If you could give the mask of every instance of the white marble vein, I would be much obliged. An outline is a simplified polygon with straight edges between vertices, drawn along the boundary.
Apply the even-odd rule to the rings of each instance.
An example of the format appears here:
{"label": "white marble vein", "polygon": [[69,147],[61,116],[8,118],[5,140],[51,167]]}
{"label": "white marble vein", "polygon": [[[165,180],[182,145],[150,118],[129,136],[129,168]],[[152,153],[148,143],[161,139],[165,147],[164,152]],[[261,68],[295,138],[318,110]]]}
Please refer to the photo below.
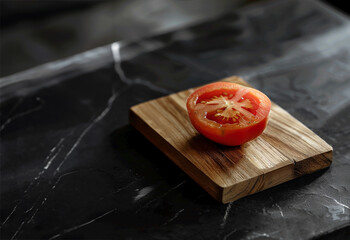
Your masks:
{"label": "white marble vein", "polygon": [[[24,219],[19,226],[14,234],[11,238],[11,240],[16,239],[17,235],[19,235],[20,232],[24,226],[26,224],[30,223],[34,218],[36,214],[40,208],[42,206],[43,206],[47,199],[46,196],[42,201],[39,207],[36,208],[31,216],[28,221],[24,218]],[[33,205],[27,210],[24,212],[26,213],[30,212],[34,207],[38,201],[40,199],[37,199]]]}
{"label": "white marble vein", "polygon": [[[49,154],[46,158],[46,164],[43,168],[37,175],[34,179],[28,186],[24,192],[25,195],[28,191],[29,191],[31,187],[46,171],[50,166],[54,159],[58,156],[61,151],[63,147],[63,145],[60,145],[63,143],[64,139],[65,138],[61,138],[57,144],[51,149]],[[55,150],[58,149],[57,151]]]}
{"label": "white marble vein", "polygon": [[334,198],[325,194],[321,194],[321,195],[317,193],[311,192],[307,192],[304,194],[310,195],[314,195],[318,197],[322,197],[323,196],[333,201],[337,204],[343,207],[344,208],[346,208],[350,210],[350,206],[349,206],[345,204],[340,202]]}
{"label": "white marble vein", "polygon": [[[49,159],[47,163],[44,167],[44,169],[42,172],[44,173],[44,170],[46,170],[49,168],[53,161],[58,155],[61,151],[64,146],[62,146],[64,145],[60,146],[56,153]],[[62,138],[61,140],[63,140]]]}
{"label": "white marble vein", "polygon": [[223,237],[223,240],[226,240],[234,233],[238,231],[236,229],[231,231]]}
{"label": "white marble vein", "polygon": [[[64,138],[61,138],[59,142],[55,146],[55,147],[50,150],[50,154],[46,157],[46,164],[43,168],[34,179],[34,180],[38,180],[46,171],[49,168],[53,161],[59,154],[64,146],[60,144],[62,144],[64,140]],[[28,187],[25,192],[25,194],[28,190]],[[31,182],[30,186],[32,184]],[[57,148],[57,152],[56,150]]]}
{"label": "white marble vein", "polygon": [[88,126],[84,129],[75,142],[57,168],[54,174],[55,175],[59,172],[62,166],[72,153],[78,146],[82,140],[91,129],[94,125],[101,121],[109,112],[112,107],[113,104],[117,98],[119,96],[120,92],[116,92],[113,88],[112,94],[108,101],[107,106]]}
{"label": "white marble vein", "polygon": [[32,206],[28,209],[24,212],[27,213],[31,211],[34,207],[34,205]]}
{"label": "white marble vein", "polygon": [[177,185],[170,189],[172,190],[169,191],[172,191],[176,189],[185,183],[186,183],[186,180],[183,181]]}
{"label": "white marble vein", "polygon": [[14,240],[18,234],[19,232],[22,228],[25,223],[25,221],[22,221],[19,227],[13,235],[10,240]]}
{"label": "white marble vein", "polygon": [[48,239],[50,240],[55,239],[60,237],[64,235],[65,234],[69,233],[76,230],[88,225],[98,220],[111,213],[116,211],[117,210],[116,208],[111,210],[110,210],[103,214],[99,216],[81,224],[74,226],[64,230],[60,233],[53,236]]}
{"label": "white marble vein", "polygon": [[350,210],[350,207],[347,205],[340,202],[334,198],[331,197],[327,195],[323,195],[332,200],[339,205]]}
{"label": "white marble vein", "polygon": [[[112,107],[113,104],[119,95],[122,91],[116,92],[113,88],[112,93],[112,94],[108,101],[106,108],[84,129],[75,142],[53,173],[53,176],[56,176],[58,172],[59,173],[61,168],[66,161],[73,152],[79,145],[82,140],[91,129],[94,125],[101,121],[109,112]],[[28,224],[33,219],[35,215],[42,206],[43,206],[47,199],[47,196],[51,193],[47,193],[46,195],[39,206],[35,209],[34,213],[27,222]],[[75,171],[64,174],[58,178],[52,186],[51,191],[56,188],[56,187],[62,178],[66,176],[80,171]],[[21,230],[24,224],[24,223],[19,226],[19,227],[13,237],[15,237]],[[51,165],[50,160],[45,166],[49,167]],[[53,151],[50,151],[51,155]],[[57,146],[55,146],[56,150]],[[53,156],[56,157],[56,155]]]}
{"label": "white marble vein", "polygon": [[[0,132],[4,130],[7,125],[14,121],[14,120],[32,113],[37,111],[41,109],[43,107],[44,103],[44,102],[41,98],[37,97],[36,100],[37,101],[39,102],[39,105],[20,113],[14,115],[7,118],[7,119],[0,127]],[[20,100],[14,107],[10,112],[16,111],[15,110],[20,104],[23,100]]]}
{"label": "white marble vein", "polygon": [[[15,239],[15,238],[20,232],[25,224],[27,224],[31,223],[39,210],[46,202],[48,199],[48,197],[49,193],[45,195],[39,206],[37,206],[29,218],[29,220],[28,221],[24,220],[23,221],[20,225],[11,239]],[[51,190],[53,190],[61,180],[63,177],[74,174],[80,172],[84,171],[82,170],[77,170],[75,171],[69,172],[62,175],[58,178],[52,187]],[[36,206],[40,199],[41,198],[37,198],[37,199],[31,207],[26,211],[25,211],[26,213],[31,211]]]}
{"label": "white marble vein", "polygon": [[86,169],[82,170],[77,170],[65,173],[58,177],[54,184],[52,185],[51,190],[52,190],[56,188],[58,184],[62,179],[63,178],[70,175],[75,174],[79,172],[80,172],[90,171],[92,169]]}
{"label": "white marble vein", "polygon": [[180,210],[176,213],[175,214],[172,218],[165,222],[163,225],[166,225],[175,220],[184,210],[185,209],[182,209]]}
{"label": "white marble vein", "polygon": [[128,188],[136,182],[140,180],[141,179],[137,179],[133,181],[124,186],[120,187],[117,189],[113,191],[106,195],[99,198],[99,201],[101,201],[105,199],[109,196],[120,192],[120,191],[124,191],[123,190]]}
{"label": "white marble vein", "polygon": [[282,210],[280,206],[276,203],[275,205],[276,205],[279,210],[281,216],[284,217],[283,211]]}
{"label": "white marble vein", "polygon": [[47,199],[46,196],[42,201],[39,207],[37,208],[36,209],[30,218],[27,222],[27,224],[33,221],[34,218],[36,214],[40,208],[42,206],[43,206]]}
{"label": "white marble vein", "polygon": [[[63,143],[64,139],[65,138],[61,138],[57,144],[52,148],[50,150],[49,155],[45,158],[46,160],[46,164],[40,172],[34,177],[33,181],[31,181],[25,190],[23,196],[19,202],[15,205],[13,209],[2,224],[1,223],[1,227],[8,221],[15,212],[18,206],[22,203],[24,198],[33,185],[45,172],[48,169],[52,162],[57,156],[61,150],[62,148],[61,144]],[[33,209],[34,205],[32,207],[25,211],[25,213],[27,213],[31,211]],[[55,150],[58,149],[57,151]]]}
{"label": "white marble vein", "polygon": [[278,230],[273,232],[267,233],[253,232],[244,239],[250,240],[255,239],[266,239],[264,238],[271,239],[284,239],[280,236],[276,238],[274,238],[270,235],[273,235],[278,232],[280,231]]}
{"label": "white marble vein", "polygon": [[345,214],[345,209],[348,209],[349,211],[350,207],[349,206],[340,202],[334,198],[327,195],[323,195],[327,198],[332,200],[337,204],[335,205],[328,205],[330,204],[324,205],[328,210],[329,214],[333,221],[346,221],[350,219],[350,216]]}
{"label": "white marble vein", "polygon": [[20,97],[16,103],[17,104],[14,104],[12,108],[10,110],[6,115],[5,117],[7,118],[7,117],[11,116],[14,111],[18,108],[23,101],[25,99],[22,97]]}
{"label": "white marble vein", "polygon": [[16,210],[18,206],[18,203],[17,206],[16,204],[10,213],[6,218],[3,223],[2,222],[0,229],[5,223],[6,225],[6,222],[10,219],[12,215]]}
{"label": "white marble vein", "polygon": [[227,206],[227,208],[226,208],[224,216],[221,224],[220,227],[222,229],[225,227],[227,219],[229,215],[232,205],[233,202],[230,202]]}
{"label": "white marble vein", "polygon": [[117,193],[129,187],[135,183],[136,182],[140,180],[141,179],[137,179],[133,181],[122,187],[120,187],[117,189],[113,191],[113,194]]}
{"label": "white marble vein", "polygon": [[126,76],[121,66],[121,56],[120,52],[121,44],[118,42],[114,42],[111,46],[112,54],[113,56],[115,69],[121,80],[123,82],[129,85],[133,83],[126,77]]}
{"label": "white marble vein", "polygon": [[116,42],[111,45],[111,48],[114,61],[114,67],[116,72],[120,78],[121,81],[129,86],[135,84],[141,85],[146,87],[152,90],[166,94],[170,94],[172,92],[171,91],[153,84],[150,82],[139,78],[132,81],[132,80],[127,77],[121,65],[121,43],[117,42]]}

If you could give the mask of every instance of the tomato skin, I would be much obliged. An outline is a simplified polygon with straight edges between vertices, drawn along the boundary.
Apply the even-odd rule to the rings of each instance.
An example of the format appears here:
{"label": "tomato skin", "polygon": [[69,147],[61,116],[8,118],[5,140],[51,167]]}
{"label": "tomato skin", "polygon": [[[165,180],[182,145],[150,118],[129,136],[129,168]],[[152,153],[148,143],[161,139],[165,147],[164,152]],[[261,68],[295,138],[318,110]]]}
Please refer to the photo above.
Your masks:
{"label": "tomato skin", "polygon": [[[197,131],[207,138],[222,145],[233,146],[241,145],[256,138],[263,132],[267,125],[269,112],[271,108],[271,103],[268,97],[256,89],[245,87],[238,84],[226,82],[216,82],[204,86],[196,90],[188,97],[186,105],[191,123]],[[220,121],[215,121],[207,118],[207,113],[205,104],[201,106],[204,110],[198,110],[197,104],[198,105],[202,96],[209,96],[211,92],[217,94],[219,91],[226,94],[231,92],[235,94],[238,90],[245,91],[245,96],[248,96],[251,101],[258,105],[254,106],[259,109],[259,114],[253,117],[249,116],[249,121],[245,121],[245,125],[237,120],[237,124],[224,123],[220,123]],[[248,119],[245,116],[244,119]]]}
{"label": "tomato skin", "polygon": [[262,121],[252,126],[248,127],[244,129],[238,129],[234,131],[228,131],[224,129],[221,131],[220,129],[218,132],[214,132],[210,130],[208,130],[199,126],[195,127],[197,131],[201,133],[204,136],[213,141],[223,145],[232,146],[236,146],[241,145],[256,138],[257,137],[262,134],[262,133],[266,127],[268,121],[268,117]]}

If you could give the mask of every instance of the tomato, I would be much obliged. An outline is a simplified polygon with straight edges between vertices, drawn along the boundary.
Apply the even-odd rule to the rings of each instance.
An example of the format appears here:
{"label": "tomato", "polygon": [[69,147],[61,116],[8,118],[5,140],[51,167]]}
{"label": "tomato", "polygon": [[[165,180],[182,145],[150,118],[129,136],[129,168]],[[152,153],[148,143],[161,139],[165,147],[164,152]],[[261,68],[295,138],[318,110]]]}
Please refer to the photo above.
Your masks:
{"label": "tomato", "polygon": [[195,129],[204,136],[213,141],[228,146],[235,146],[243,144],[256,138],[263,132],[267,124],[271,105],[269,98],[264,94],[258,90],[233,83],[227,82],[215,82],[201,87],[192,93],[187,100],[187,108],[190,120]]}

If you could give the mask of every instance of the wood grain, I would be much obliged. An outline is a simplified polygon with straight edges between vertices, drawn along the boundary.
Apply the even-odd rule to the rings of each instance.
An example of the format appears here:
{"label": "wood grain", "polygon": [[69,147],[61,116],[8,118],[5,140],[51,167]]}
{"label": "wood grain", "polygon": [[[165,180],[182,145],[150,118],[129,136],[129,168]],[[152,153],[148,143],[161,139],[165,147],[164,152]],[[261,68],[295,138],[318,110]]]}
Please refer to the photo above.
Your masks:
{"label": "wood grain", "polygon": [[[184,91],[133,106],[130,110],[130,123],[163,152],[177,165],[212,196],[219,201],[227,203],[285,182],[303,175],[328,167],[332,161],[332,147],[317,135],[279,106],[273,103],[271,109],[268,125],[263,134],[254,140],[237,147],[228,147],[217,144],[203,137],[193,128],[187,115],[186,104],[187,98],[194,89]],[[238,77],[231,77],[222,80],[249,86],[244,80]]]}

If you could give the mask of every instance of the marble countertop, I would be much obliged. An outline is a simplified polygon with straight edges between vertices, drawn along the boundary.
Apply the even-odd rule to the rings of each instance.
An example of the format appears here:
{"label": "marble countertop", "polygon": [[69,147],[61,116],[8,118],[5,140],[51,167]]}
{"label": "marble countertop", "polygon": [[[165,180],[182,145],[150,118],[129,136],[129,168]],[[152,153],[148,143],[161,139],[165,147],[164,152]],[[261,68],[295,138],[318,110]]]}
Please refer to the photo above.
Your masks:
{"label": "marble countertop", "polygon": [[[134,42],[118,42],[0,79],[1,148],[1,239],[232,239],[311,239],[326,236],[340,229],[350,229],[350,128],[348,123],[350,119],[350,22],[348,18],[316,1],[275,0],[255,4],[202,24]],[[136,104],[182,90],[214,81],[232,75],[238,75],[260,90],[327,141],[334,147],[333,163],[330,168],[289,182],[225,205],[214,200],[128,123],[128,109]]]}

